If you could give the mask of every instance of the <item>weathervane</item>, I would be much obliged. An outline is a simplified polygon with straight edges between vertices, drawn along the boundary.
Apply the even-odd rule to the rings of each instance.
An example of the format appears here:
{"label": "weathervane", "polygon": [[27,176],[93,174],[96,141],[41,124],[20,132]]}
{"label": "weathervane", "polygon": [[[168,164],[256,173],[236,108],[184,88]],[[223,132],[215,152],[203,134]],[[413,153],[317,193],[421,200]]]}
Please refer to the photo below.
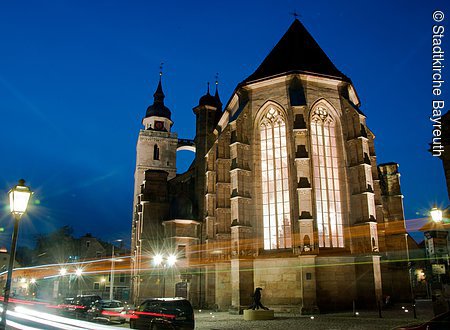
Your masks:
{"label": "weathervane", "polygon": [[161,77],[163,73],[162,69],[163,71],[163,64],[165,63],[161,62],[159,68],[160,70],[159,74]]}
{"label": "weathervane", "polygon": [[216,86],[217,86],[219,82],[218,83],[219,75],[220,74],[216,73],[215,78],[215,82]]}

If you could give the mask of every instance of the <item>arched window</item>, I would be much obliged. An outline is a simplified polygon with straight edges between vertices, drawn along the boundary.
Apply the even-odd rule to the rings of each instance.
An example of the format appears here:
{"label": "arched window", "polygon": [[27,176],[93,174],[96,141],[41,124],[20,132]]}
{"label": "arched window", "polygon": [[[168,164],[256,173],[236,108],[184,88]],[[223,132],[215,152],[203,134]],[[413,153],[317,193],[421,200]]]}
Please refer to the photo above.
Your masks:
{"label": "arched window", "polygon": [[314,180],[314,190],[316,205],[316,212],[319,243],[319,247],[344,247],[343,232],[343,221],[341,200],[339,168],[339,155],[337,147],[337,137],[336,122],[331,116],[326,108],[322,106],[318,106],[312,111],[311,118],[311,140]]}
{"label": "arched window", "polygon": [[285,121],[280,112],[271,107],[262,119],[260,125],[261,155],[261,164],[262,174],[261,178],[262,188],[264,247],[267,250],[288,248],[292,248],[291,233],[291,225],[289,195],[288,172],[288,165],[286,141],[286,128]]}
{"label": "arched window", "polygon": [[159,160],[159,148],[157,144],[155,144],[154,147],[153,159],[155,160]]}

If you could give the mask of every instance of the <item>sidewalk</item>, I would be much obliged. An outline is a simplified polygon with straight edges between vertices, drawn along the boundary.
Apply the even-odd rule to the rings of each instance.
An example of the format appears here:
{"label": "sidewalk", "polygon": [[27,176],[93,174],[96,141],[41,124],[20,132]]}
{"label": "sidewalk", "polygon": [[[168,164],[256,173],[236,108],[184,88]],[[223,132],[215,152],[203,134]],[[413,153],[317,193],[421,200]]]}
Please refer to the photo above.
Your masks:
{"label": "sidewalk", "polygon": [[416,306],[417,319],[413,319],[413,313],[410,305],[403,305],[399,304],[388,310],[382,310],[382,318],[379,318],[378,310],[364,311],[359,311],[359,316],[353,316],[352,312],[347,312],[328,314],[322,314],[311,316],[295,314],[281,313],[275,313],[275,319],[263,321],[244,321],[243,315],[233,315],[226,312],[217,312],[206,310],[195,310],[196,325],[196,329],[206,329],[210,330],[221,329],[247,329],[251,330],[266,329],[274,330],[317,329],[355,330],[364,329],[392,329],[397,326],[423,322],[433,317],[429,304],[419,301]]}

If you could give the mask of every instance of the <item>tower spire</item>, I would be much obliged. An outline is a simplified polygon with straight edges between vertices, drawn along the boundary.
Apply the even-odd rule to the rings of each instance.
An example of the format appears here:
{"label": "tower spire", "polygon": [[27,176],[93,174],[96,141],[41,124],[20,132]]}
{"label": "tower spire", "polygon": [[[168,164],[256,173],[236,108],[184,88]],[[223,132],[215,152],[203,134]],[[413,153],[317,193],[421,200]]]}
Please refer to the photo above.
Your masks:
{"label": "tower spire", "polygon": [[165,95],[163,91],[162,86],[163,64],[165,63],[161,62],[160,65],[159,70],[160,68],[159,75],[159,82],[156,90],[153,96],[154,96],[154,103],[162,103],[163,105],[164,101]]}
{"label": "tower spire", "polygon": [[155,116],[168,118],[170,121],[171,115],[170,110],[164,105],[164,101],[165,95],[162,87],[163,63],[161,62],[159,69],[159,81],[156,90],[153,95],[154,99],[153,104],[148,107],[145,118],[151,117]]}
{"label": "tower spire", "polygon": [[221,110],[222,110],[222,102],[221,102],[218,90],[219,81],[219,75],[220,74],[216,73],[215,78],[215,87],[216,85],[215,94],[214,96],[217,104],[218,109]]}

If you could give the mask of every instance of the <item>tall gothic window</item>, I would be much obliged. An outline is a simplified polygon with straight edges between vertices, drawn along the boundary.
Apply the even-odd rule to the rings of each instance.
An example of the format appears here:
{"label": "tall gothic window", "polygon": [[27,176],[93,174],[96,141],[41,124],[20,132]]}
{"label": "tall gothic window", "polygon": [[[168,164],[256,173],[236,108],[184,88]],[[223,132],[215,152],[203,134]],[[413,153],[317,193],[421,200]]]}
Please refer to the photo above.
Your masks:
{"label": "tall gothic window", "polygon": [[316,205],[316,212],[319,243],[319,247],[336,247],[340,248],[344,247],[343,232],[343,220],[341,200],[339,169],[339,159],[337,145],[336,124],[325,107],[319,106],[313,110],[311,117],[311,141],[313,162],[314,182],[314,190]]}
{"label": "tall gothic window", "polygon": [[291,233],[290,205],[289,200],[288,171],[288,162],[286,142],[286,128],[285,121],[280,112],[271,107],[262,119],[260,125],[261,155],[262,181],[263,222],[264,238],[264,249],[268,250],[275,249],[292,248]]}

